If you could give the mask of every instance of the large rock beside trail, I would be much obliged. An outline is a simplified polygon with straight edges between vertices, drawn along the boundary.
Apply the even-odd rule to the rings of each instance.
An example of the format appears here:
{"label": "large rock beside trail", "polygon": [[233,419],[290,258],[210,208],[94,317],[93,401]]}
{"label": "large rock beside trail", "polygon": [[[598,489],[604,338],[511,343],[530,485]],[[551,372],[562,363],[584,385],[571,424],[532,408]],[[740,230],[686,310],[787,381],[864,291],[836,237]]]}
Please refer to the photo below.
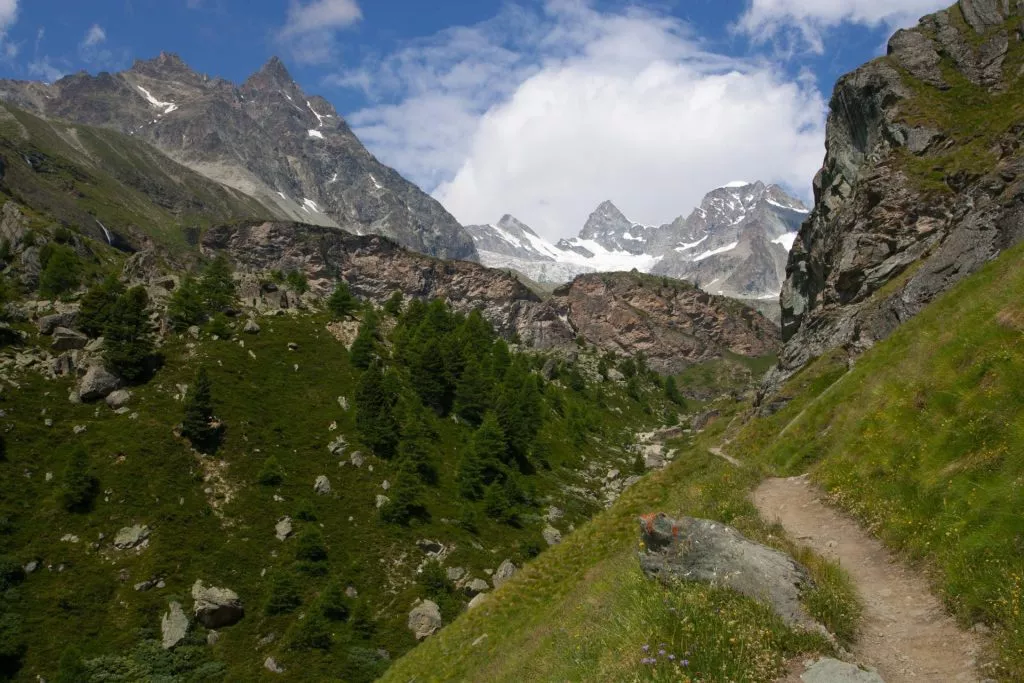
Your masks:
{"label": "large rock beside trail", "polygon": [[119,388],[123,382],[101,365],[94,365],[88,369],[86,373],[79,382],[78,391],[79,398],[84,402],[96,401],[104,398]]}
{"label": "large rock beside trail", "polygon": [[696,581],[729,588],[768,605],[791,626],[820,631],[821,627],[807,614],[800,602],[801,592],[814,586],[806,569],[784,553],[747,539],[734,528],[715,521],[684,517],[677,520],[660,513],[640,517],[641,538],[645,548],[640,555],[641,567],[646,575],[669,585],[676,581]]}
{"label": "large rock beside trail", "polygon": [[217,629],[235,624],[244,617],[244,607],[238,595],[230,589],[204,585],[201,580],[197,580],[192,588],[192,596],[195,602],[194,611],[196,619],[209,629]]}
{"label": "large rock beside trail", "polygon": [[439,606],[431,600],[424,600],[413,608],[409,615],[408,622],[408,627],[413,633],[417,640],[422,640],[434,634],[443,624]]}

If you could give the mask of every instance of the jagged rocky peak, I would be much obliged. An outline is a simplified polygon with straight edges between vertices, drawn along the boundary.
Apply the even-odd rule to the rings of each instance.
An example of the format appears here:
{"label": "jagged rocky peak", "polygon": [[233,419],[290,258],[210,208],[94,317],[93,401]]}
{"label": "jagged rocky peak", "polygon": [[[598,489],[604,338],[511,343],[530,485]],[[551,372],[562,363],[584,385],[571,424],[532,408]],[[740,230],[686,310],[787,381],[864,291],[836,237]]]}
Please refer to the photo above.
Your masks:
{"label": "jagged rocky peak", "polygon": [[242,91],[265,91],[286,89],[290,90],[297,87],[291,75],[282,60],[278,56],[273,56],[256,72],[249,77],[242,86]]}
{"label": "jagged rocky peak", "polygon": [[537,235],[530,227],[513,216],[509,214],[505,214],[498,222],[496,225],[500,228],[511,231],[527,233],[536,237]]}
{"label": "jagged rocky peak", "polygon": [[1024,156],[1021,152],[1019,115],[1024,45],[1019,38],[1024,20],[1024,7],[1016,0],[962,0],[951,7],[923,18],[917,27],[897,32],[890,41],[887,54],[840,78],[833,92],[828,120],[825,161],[814,182],[816,204],[789,257],[782,295],[784,348],[779,367],[766,385],[767,394],[810,359],[840,347],[853,355],[883,339],[939,295],[1024,237]]}
{"label": "jagged rocky peak", "polygon": [[599,205],[589,217],[579,235],[580,239],[600,239],[601,237],[615,235],[631,229],[633,225],[611,200],[606,200]]}

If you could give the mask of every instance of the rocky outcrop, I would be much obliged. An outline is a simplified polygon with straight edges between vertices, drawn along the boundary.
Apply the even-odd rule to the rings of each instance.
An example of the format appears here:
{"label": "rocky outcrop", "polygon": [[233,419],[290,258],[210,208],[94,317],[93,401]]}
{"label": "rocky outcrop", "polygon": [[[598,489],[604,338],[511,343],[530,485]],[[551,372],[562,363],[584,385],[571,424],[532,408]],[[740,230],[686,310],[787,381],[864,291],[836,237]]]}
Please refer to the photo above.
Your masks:
{"label": "rocky outcrop", "polygon": [[784,553],[746,539],[735,529],[719,522],[690,518],[673,519],[662,513],[642,516],[639,521],[643,549],[640,554],[640,565],[645,574],[670,586],[675,581],[696,581],[729,588],[768,605],[791,626],[818,631],[823,629],[805,611],[800,599],[803,591],[814,586],[807,570]]}
{"label": "rocky outcrop", "polygon": [[244,617],[244,608],[238,595],[230,589],[204,585],[201,580],[197,580],[193,586],[191,592],[194,602],[194,617],[208,629],[218,629],[235,624]]}
{"label": "rocky outcrop", "polygon": [[443,623],[439,607],[436,603],[430,600],[424,600],[411,610],[407,625],[417,640],[422,640],[434,634],[441,628]]}
{"label": "rocky outcrop", "polygon": [[78,387],[78,396],[84,403],[103,399],[119,388],[122,384],[121,380],[100,365],[93,365],[86,372],[80,381]]}
{"label": "rocky outcrop", "polygon": [[643,353],[652,369],[665,373],[675,373],[690,364],[708,360],[727,351],[746,356],[765,356],[777,350],[779,342],[778,330],[770,321],[756,311],[723,297],[711,295],[683,282],[632,273],[582,275],[571,284],[556,291],[548,304],[571,324],[575,333],[601,350],[630,355]]}
{"label": "rocky outcrop", "polygon": [[889,43],[889,53],[839,80],[831,100],[824,165],[814,181],[815,206],[790,255],[782,296],[784,349],[778,367],[765,382],[764,393],[771,393],[807,361],[839,347],[855,355],[884,338],[942,293],[1024,237],[1024,156],[1020,152],[1020,136],[1024,128],[1014,110],[1017,99],[1004,93],[1022,77],[1020,71],[1003,66],[1024,53],[1018,34],[1023,13],[1018,4],[997,0],[963,0],[952,8],[924,18],[916,28],[898,32]]}
{"label": "rocky outcrop", "polygon": [[163,649],[171,649],[183,640],[187,635],[190,623],[188,617],[184,612],[180,603],[171,601],[168,612],[163,615],[161,619],[161,625],[162,645]]}
{"label": "rocky outcrop", "polygon": [[104,73],[94,76],[81,71],[50,84],[0,80],[0,98],[14,105],[50,118],[103,127],[149,143],[175,161],[242,196],[256,200],[265,210],[259,214],[248,210],[242,217],[264,216],[342,228],[355,232],[385,235],[414,250],[444,258],[471,259],[477,256],[470,236],[439,203],[370,154],[331,104],[320,96],[307,96],[290,76],[283,63],[275,57],[240,86],[196,73],[174,54],[162,54],[155,59],[136,62],[132,68],[116,74]]}

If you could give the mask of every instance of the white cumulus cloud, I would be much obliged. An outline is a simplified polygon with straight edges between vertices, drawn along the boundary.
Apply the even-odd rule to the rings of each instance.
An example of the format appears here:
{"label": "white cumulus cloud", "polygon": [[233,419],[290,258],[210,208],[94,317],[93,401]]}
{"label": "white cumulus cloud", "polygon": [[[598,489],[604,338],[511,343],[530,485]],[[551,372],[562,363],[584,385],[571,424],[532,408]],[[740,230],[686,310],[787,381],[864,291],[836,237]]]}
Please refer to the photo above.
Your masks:
{"label": "white cumulus cloud", "polygon": [[748,8],[737,23],[736,27],[756,40],[764,41],[795,32],[813,52],[823,53],[823,34],[826,29],[847,23],[894,29],[914,25],[921,16],[949,6],[951,0],[751,0]]}
{"label": "white cumulus cloud", "polygon": [[86,33],[81,44],[82,48],[91,48],[97,46],[106,41],[107,36],[105,31],[99,24],[93,24]]}
{"label": "white cumulus cloud", "polygon": [[573,236],[599,202],[610,198],[635,221],[657,225],[689,212],[708,190],[740,177],[782,183],[805,195],[823,156],[825,103],[811,78],[792,79],[767,62],[739,60],[706,50],[684,22],[650,11],[599,12],[580,0],[549,0],[541,14],[510,5],[497,18],[476,26],[451,29],[356,70],[335,76],[334,82],[362,87],[380,103],[350,115],[349,122],[374,153],[432,192],[464,224],[493,222],[506,212],[514,214],[549,238]]}
{"label": "white cumulus cloud", "polygon": [[287,48],[295,59],[300,62],[317,64],[331,61],[335,54],[335,39],[337,31],[346,28],[359,21],[362,17],[361,9],[355,0],[314,0],[310,2],[292,0],[289,6],[286,23],[277,34],[278,42]]}

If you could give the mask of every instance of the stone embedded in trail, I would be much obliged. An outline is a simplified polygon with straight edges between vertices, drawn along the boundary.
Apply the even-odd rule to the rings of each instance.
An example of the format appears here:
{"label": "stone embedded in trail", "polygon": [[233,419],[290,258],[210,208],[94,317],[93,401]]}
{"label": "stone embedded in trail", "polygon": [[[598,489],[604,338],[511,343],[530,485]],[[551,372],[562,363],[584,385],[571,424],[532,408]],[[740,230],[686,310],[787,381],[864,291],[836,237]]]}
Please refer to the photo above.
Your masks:
{"label": "stone embedded in trail", "polygon": [[649,578],[655,578],[668,586],[677,581],[696,581],[729,588],[768,605],[791,626],[822,632],[823,628],[807,614],[800,602],[801,593],[814,585],[807,570],[786,554],[745,538],[736,529],[715,521],[684,517],[677,520],[660,513],[639,517],[641,536],[645,549],[640,554],[641,568]]}
{"label": "stone embedded in trail", "polygon": [[408,627],[413,633],[417,640],[422,640],[432,635],[441,628],[443,623],[438,605],[430,600],[425,600],[420,603],[410,612],[408,620]]}
{"label": "stone embedded in trail", "polygon": [[194,609],[195,616],[207,629],[217,629],[235,624],[244,617],[244,608],[238,595],[229,589],[211,586],[205,586],[201,580],[197,580],[193,586],[191,593],[195,602]]}
{"label": "stone embedded in trail", "polygon": [[862,669],[855,665],[830,658],[823,658],[811,664],[799,678],[804,683],[884,683],[883,679],[875,672]]}
{"label": "stone embedded in trail", "polygon": [[170,603],[169,611],[163,615],[161,622],[162,644],[163,649],[169,649],[175,646],[186,637],[190,623],[188,618],[182,609],[181,604],[175,601]]}

